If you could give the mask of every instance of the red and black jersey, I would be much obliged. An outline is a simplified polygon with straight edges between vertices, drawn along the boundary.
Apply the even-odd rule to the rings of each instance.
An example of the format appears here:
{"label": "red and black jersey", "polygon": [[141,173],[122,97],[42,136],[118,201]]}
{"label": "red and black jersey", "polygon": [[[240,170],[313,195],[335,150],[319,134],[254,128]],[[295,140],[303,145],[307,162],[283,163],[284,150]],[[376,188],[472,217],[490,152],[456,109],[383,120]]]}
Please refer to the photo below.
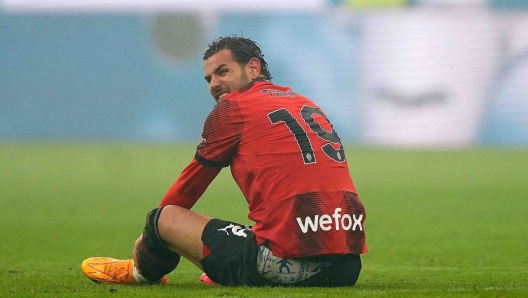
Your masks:
{"label": "red and black jersey", "polygon": [[[214,168],[230,166],[233,177],[249,204],[249,218],[255,222],[253,229],[259,245],[267,241],[275,256],[292,258],[332,254],[358,254],[366,252],[364,224],[366,216],[365,210],[357,195],[350,175],[344,150],[339,138],[323,111],[312,101],[286,87],[275,85],[267,81],[258,80],[241,89],[228,94],[218,102],[205,121],[202,137],[193,162],[184,172],[191,172],[200,165]],[[199,193],[199,197],[220,170],[211,170],[202,181],[206,184]],[[197,199],[195,195],[182,205],[190,208]],[[170,202],[173,195],[168,194],[161,205]]]}

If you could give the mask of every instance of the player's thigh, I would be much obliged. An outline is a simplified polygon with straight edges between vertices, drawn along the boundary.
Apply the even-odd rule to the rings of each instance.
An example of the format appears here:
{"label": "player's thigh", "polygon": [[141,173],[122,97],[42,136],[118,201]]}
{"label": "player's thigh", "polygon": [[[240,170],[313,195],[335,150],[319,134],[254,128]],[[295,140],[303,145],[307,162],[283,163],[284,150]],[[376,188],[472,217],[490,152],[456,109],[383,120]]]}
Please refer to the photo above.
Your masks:
{"label": "player's thigh", "polygon": [[203,269],[210,279],[220,284],[228,286],[255,285],[265,284],[265,280],[258,276],[258,272],[256,268],[257,252],[257,246],[255,236],[252,231],[250,226],[228,221],[221,220],[214,218],[206,226],[202,235],[202,239],[206,253],[202,262]]}
{"label": "player's thigh", "polygon": [[200,260],[203,258],[203,244],[201,239],[204,228],[211,218],[187,209],[173,205],[168,205],[162,210],[158,223],[158,230],[161,237],[167,244],[170,249],[188,259],[201,268]]}

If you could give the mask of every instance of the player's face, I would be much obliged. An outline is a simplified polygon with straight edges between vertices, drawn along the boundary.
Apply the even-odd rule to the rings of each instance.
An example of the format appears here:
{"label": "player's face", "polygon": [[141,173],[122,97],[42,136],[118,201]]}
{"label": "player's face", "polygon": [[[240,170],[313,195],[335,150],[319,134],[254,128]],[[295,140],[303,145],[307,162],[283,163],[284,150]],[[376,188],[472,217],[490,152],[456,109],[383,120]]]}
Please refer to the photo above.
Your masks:
{"label": "player's face", "polygon": [[204,77],[209,85],[209,90],[214,99],[217,101],[229,93],[237,90],[245,86],[253,79],[251,68],[247,65],[240,65],[237,61],[233,60],[232,55],[230,50],[225,49],[218,52],[204,61]]}

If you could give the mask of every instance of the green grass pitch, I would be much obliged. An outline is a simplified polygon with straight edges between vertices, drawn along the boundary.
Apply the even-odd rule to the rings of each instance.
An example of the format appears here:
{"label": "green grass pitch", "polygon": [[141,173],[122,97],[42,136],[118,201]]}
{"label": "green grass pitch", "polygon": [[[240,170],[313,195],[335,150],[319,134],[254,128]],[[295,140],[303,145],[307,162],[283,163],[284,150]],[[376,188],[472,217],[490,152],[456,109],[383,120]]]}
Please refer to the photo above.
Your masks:
{"label": "green grass pitch", "polygon": [[[424,296],[447,297],[527,297],[528,290],[528,149],[472,149],[441,151],[395,150],[347,146],[347,158],[359,194],[367,209],[367,242],[370,252],[363,256],[363,270],[356,287],[332,289],[312,288],[300,289],[268,288],[260,289],[207,286],[198,281],[201,271],[185,260],[169,277],[169,286],[124,286],[95,284],[82,275],[79,264],[86,258],[92,256],[130,257],[133,243],[141,232],[146,213],[156,206],[161,198],[194,154],[194,145],[93,144],[87,143],[0,143],[0,297],[353,297],[409,297]],[[194,209],[211,216],[247,223],[247,205],[226,168],[213,183]]]}

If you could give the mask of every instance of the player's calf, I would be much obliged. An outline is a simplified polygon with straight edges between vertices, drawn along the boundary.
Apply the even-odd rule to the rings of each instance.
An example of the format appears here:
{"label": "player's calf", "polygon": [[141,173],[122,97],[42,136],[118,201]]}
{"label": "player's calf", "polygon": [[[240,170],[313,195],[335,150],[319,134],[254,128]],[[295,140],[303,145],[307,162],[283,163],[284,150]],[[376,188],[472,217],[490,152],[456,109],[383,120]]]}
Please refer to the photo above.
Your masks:
{"label": "player's calf", "polygon": [[165,243],[161,238],[158,229],[158,221],[163,207],[154,209],[147,214],[145,227],[143,233],[143,238],[138,248],[138,264],[135,265],[139,270],[144,278],[149,281],[156,281],[161,279],[166,274],[174,270],[177,266],[180,260],[180,255],[168,249]]}

